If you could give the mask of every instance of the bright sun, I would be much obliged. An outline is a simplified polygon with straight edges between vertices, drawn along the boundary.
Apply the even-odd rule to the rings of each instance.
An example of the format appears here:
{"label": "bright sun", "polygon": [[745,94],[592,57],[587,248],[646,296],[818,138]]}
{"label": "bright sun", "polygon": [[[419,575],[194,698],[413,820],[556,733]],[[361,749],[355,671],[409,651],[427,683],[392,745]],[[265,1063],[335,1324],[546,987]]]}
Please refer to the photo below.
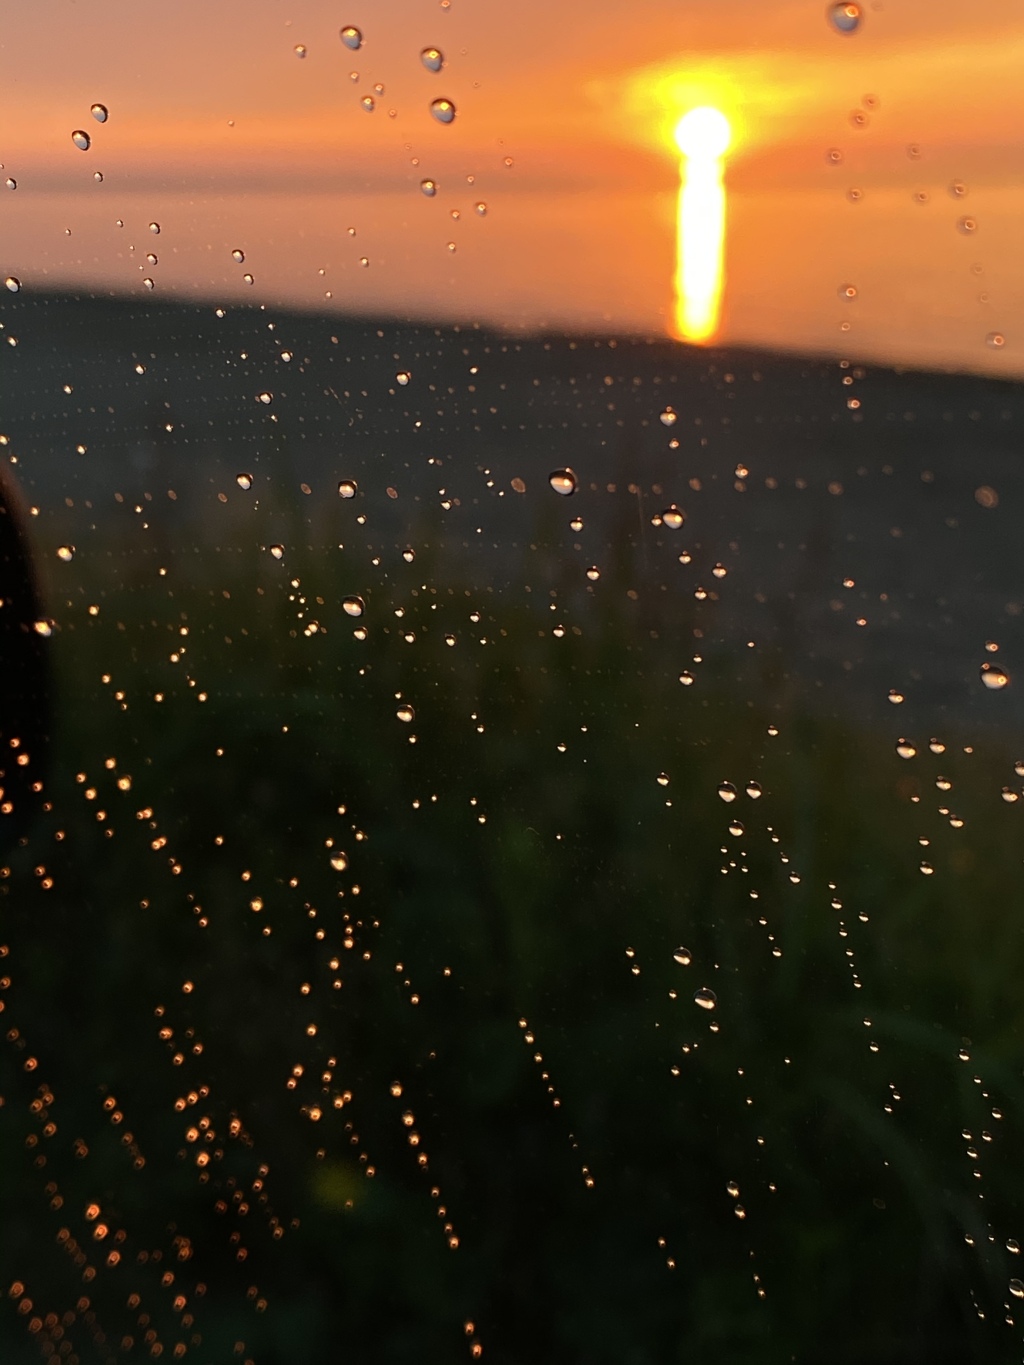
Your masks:
{"label": "bright sun", "polygon": [[708,106],[690,109],[679,121],[675,129],[675,139],[681,153],[688,158],[716,159],[724,155],[731,142],[731,129],[726,116],[718,109]]}

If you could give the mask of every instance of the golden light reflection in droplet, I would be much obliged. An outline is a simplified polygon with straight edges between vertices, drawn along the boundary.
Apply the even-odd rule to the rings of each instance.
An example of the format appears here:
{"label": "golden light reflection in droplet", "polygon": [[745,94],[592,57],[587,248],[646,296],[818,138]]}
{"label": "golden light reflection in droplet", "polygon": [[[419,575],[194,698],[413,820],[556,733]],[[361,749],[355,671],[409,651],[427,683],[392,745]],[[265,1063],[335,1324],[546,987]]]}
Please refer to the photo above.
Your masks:
{"label": "golden light reflection in droplet", "polygon": [[718,329],[722,295],[725,227],[725,192],[723,178],[723,159],[731,140],[731,128],[723,112],[710,106],[700,106],[683,115],[675,129],[675,139],[682,156],[677,216],[677,246],[674,319],[677,337],[690,342],[704,342],[713,338]]}

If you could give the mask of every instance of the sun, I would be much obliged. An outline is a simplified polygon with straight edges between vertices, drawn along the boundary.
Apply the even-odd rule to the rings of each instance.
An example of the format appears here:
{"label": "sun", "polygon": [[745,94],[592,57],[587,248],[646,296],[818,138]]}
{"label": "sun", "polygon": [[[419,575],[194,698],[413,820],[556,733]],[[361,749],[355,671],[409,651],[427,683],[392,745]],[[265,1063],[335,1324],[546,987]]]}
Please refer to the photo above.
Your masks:
{"label": "sun", "polygon": [[675,128],[675,141],[681,153],[688,158],[715,160],[723,156],[728,149],[731,141],[731,129],[728,119],[719,109],[709,106],[701,106],[690,110],[680,119]]}

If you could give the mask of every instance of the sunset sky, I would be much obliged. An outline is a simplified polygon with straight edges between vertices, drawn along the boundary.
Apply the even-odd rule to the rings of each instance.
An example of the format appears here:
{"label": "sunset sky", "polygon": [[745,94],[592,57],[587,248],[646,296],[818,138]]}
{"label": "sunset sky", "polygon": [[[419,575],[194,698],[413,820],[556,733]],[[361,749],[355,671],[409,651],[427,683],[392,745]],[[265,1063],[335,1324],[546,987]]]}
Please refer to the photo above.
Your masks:
{"label": "sunset sky", "polygon": [[[490,0],[248,0],[244,5],[195,0],[39,0],[6,16],[0,51],[0,160],[18,188],[0,190],[0,276],[15,275],[27,289],[112,289],[148,298],[189,296],[506,325],[666,333],[671,325],[679,158],[671,128],[692,104],[716,104],[732,121],[735,141],[727,162],[726,284],[720,341],[1024,375],[1024,266],[1018,240],[1024,215],[1024,9],[1000,0],[866,0],[857,32],[838,34],[819,0],[640,0],[629,8],[593,0],[499,4]],[[455,122],[443,126],[429,112],[438,97],[455,103]],[[364,46],[353,52],[338,37],[346,24],[362,30]],[[429,72],[419,58],[427,46],[443,51],[443,70]],[[72,145],[73,129],[90,133],[88,152]],[[96,101],[110,109],[103,125],[88,112]],[[438,188],[430,199],[419,188],[428,177]]]}

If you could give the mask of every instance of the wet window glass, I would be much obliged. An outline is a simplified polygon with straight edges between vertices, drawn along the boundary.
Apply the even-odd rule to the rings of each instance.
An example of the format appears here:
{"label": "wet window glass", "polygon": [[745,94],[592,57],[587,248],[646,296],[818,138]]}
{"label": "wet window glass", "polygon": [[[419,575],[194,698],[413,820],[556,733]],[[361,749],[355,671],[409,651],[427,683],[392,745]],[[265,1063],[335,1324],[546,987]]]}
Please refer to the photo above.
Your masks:
{"label": "wet window glass", "polygon": [[1020,1359],[1024,1321],[1024,1107],[1022,402],[1024,290],[1020,251],[1023,17],[1001,1],[762,5],[741,0],[504,6],[452,0],[146,5],[17,6],[5,21],[0,246],[0,1057],[0,1357],[5,1362],[497,1362],[988,1362]]}

